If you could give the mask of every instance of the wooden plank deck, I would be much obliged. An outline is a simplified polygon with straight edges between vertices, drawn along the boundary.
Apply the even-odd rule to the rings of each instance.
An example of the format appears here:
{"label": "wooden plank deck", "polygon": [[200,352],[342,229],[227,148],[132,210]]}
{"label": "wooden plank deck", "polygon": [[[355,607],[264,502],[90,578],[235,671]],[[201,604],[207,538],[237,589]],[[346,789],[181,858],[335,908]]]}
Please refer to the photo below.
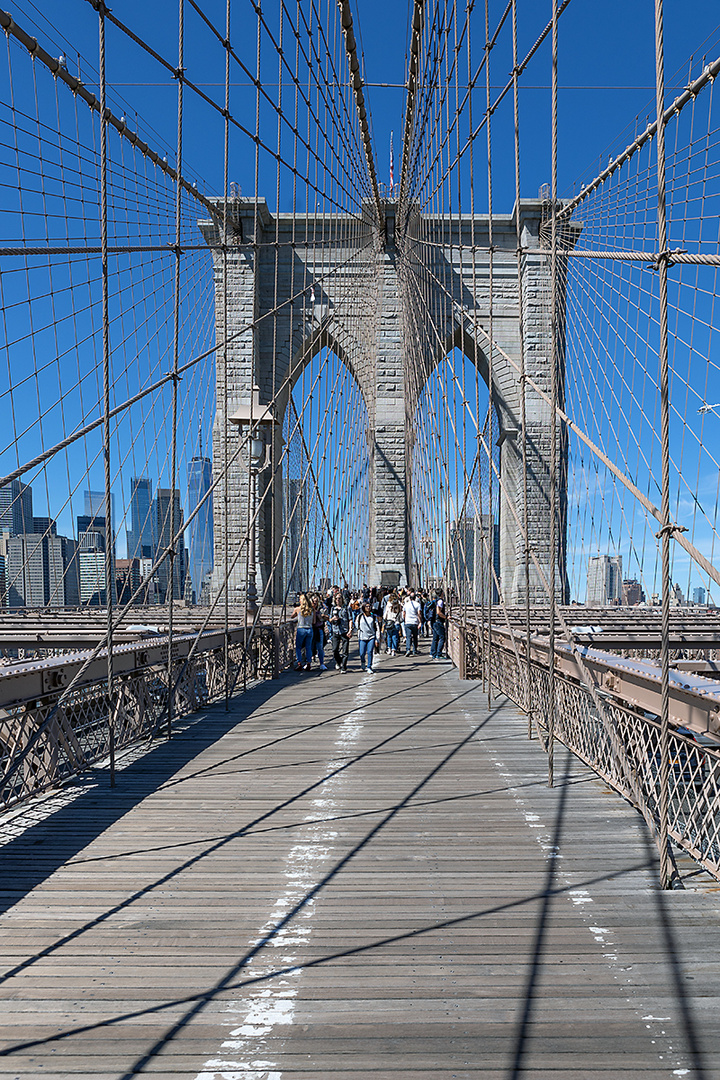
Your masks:
{"label": "wooden plank deck", "polygon": [[659,893],[655,857],[639,816],[585,769],[558,751],[557,787],[546,788],[546,759],[515,708],[500,701],[489,711],[481,688],[425,657],[381,659],[375,675],[286,676],[184,725],[177,737],[129,760],[113,792],[99,773],[1,824],[0,1078],[69,1077],[221,1080],[413,1080],[720,1076],[720,895],[707,888]]}

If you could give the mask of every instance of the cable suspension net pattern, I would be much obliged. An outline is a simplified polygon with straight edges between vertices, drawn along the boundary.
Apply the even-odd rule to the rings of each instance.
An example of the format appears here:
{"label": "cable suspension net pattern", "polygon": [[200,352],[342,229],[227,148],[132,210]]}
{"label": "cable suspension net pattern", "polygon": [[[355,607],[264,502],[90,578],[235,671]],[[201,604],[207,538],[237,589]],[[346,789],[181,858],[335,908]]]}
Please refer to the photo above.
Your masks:
{"label": "cable suspension net pattern", "polygon": [[[81,4],[73,43],[30,2],[0,16],[6,39],[1,122],[3,362],[0,389],[4,421],[0,461],[0,608],[7,665],[68,654],[76,640],[87,649],[73,666],[54,672],[48,707],[34,718],[31,742],[15,737],[28,709],[20,702],[1,731],[4,802],[14,801],[109,751],[113,778],[115,749],[146,731],[171,731],[175,716],[287,665],[290,646],[285,621],[300,592],[333,581],[357,581],[368,570],[370,437],[374,378],[375,261],[380,237],[380,204],[350,9],[329,0],[262,5],[203,5],[181,0],[161,18],[125,24],[122,10]],[[142,116],[123,95],[127,80],[149,88]],[[134,648],[152,630],[160,645]]]}
{"label": "cable suspension net pattern", "polygon": [[[570,435],[569,499],[573,542],[573,595],[584,600],[590,560],[599,552],[612,554],[624,579],[649,599],[661,592],[657,512],[661,503],[661,460],[659,364],[661,313],[657,266],[660,253],[657,219],[657,139],[651,138],[640,144],[625,162],[561,214],[561,243],[569,228],[576,249],[563,265],[567,303],[566,355],[569,415],[626,479],[645,497],[646,503],[631,495],[621,479],[574,434]],[[717,404],[718,371],[714,342],[719,328],[716,298],[718,266],[718,179],[717,102],[713,81],[707,81],[680,112],[671,109],[665,128],[670,386],[670,507],[673,521],[688,531],[672,547],[671,575],[676,599],[717,602],[718,503]],[[703,72],[690,70],[690,83]]]}
{"label": "cable suspension net pattern", "polygon": [[[561,63],[569,0],[454,2],[412,0],[398,182],[377,180],[362,45],[349,0],[276,0],[254,5],[176,0],[151,20],[80,0],[73,43],[29,0],[11,14],[0,10],[5,43],[1,173],[2,431],[0,446],[0,619],[9,667],[59,654],[2,720],[3,800],[12,802],[109,752],[143,732],[171,731],[178,716],[288,665],[293,651],[288,615],[300,592],[336,583],[442,587],[453,607],[453,655],[461,669],[517,701],[546,751],[552,784],[554,739],[563,739],[638,805],[658,838],[666,882],[670,834],[720,873],[714,814],[674,813],[668,725],[682,723],[671,612],[690,600],[700,621],[718,598],[718,374],[715,353],[720,195],[715,80],[720,71],[720,42],[713,36],[665,90],[663,3],[657,0],[652,39],[656,101],[566,199],[559,178]],[[590,656],[584,604],[603,615],[622,608],[628,634],[643,616],[650,627],[641,646]],[[621,698],[617,651],[645,653],[648,695]],[[683,660],[715,659],[700,636]],[[536,175],[541,156],[544,184],[530,192],[522,171]],[[634,745],[624,729],[648,723]],[[705,726],[720,735],[719,708]],[[540,90],[542,108],[520,105]],[[31,737],[22,721],[34,700]]]}
{"label": "cable suspension net pattern", "polygon": [[[412,484],[410,514],[413,557],[429,576],[444,582],[457,605],[456,661],[522,704],[548,752],[549,782],[553,783],[553,742],[557,736],[597,767],[615,785],[638,805],[659,840],[663,883],[670,882],[668,835],[690,848],[718,873],[717,829],[693,794],[679,816],[672,788],[670,722],[680,723],[670,649],[671,606],[693,602],[702,611],[717,595],[718,465],[712,426],[720,412],[714,347],[718,246],[718,152],[714,111],[717,40],[703,42],[704,57],[669,83],[687,87],[674,99],[665,92],[663,4],[657,3],[654,34],[656,97],[647,120],[610,149],[609,164],[586,179],[573,199],[563,199],[558,180],[558,60],[566,2],[528,9],[523,3],[452,5],[417,0],[413,12],[397,233],[403,314],[407,330],[406,389]],[[651,703],[656,726],[634,696],[607,705],[607,694],[624,680],[608,672],[615,658],[604,653],[607,676],[590,670],[573,623],[603,622],[609,606],[626,605],[630,637],[642,604],[651,630],[644,645],[658,690]],[[529,142],[519,93],[527,84],[550,91],[532,126],[547,126],[547,181],[531,202],[521,183],[521,142]],[[617,710],[632,724],[649,726],[643,737],[655,781],[638,783],[638,763]],[[574,694],[544,667],[557,650],[570,650],[572,676],[583,689]],[[582,615],[570,602],[594,608]]]}

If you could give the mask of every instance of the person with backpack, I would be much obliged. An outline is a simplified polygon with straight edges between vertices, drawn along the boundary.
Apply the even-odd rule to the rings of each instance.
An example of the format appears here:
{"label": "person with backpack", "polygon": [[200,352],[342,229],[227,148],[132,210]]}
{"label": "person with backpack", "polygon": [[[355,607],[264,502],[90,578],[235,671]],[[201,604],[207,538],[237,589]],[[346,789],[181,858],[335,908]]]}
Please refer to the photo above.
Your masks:
{"label": "person with backpack", "polygon": [[428,600],[428,595],[426,591],[422,589],[420,589],[417,594],[417,599],[421,606],[421,611],[419,629],[419,636],[424,638],[430,636],[429,624],[428,623],[425,612]]}
{"label": "person with backpack", "polygon": [[423,627],[428,629],[423,630],[424,636],[431,637],[433,625],[435,619],[436,605],[435,599],[428,596],[427,592],[423,592],[422,597],[422,606],[423,604],[422,617]]}
{"label": "person with backpack", "polygon": [[435,661],[442,660],[446,645],[447,621],[447,610],[441,592],[437,590],[434,601],[428,607],[432,606],[432,614],[431,623],[433,633],[430,652],[431,660]]}

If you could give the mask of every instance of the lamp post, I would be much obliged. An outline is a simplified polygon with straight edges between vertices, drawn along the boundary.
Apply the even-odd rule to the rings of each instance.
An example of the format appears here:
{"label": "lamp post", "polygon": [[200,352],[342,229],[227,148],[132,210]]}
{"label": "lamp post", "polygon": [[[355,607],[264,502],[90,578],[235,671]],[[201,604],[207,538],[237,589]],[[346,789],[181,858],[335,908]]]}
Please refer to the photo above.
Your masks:
{"label": "lamp post", "polygon": [[428,585],[430,581],[430,571],[434,546],[433,538],[426,534],[425,536],[421,537],[421,543],[423,547],[423,551],[425,566],[425,580],[424,584]]}
{"label": "lamp post", "polygon": [[267,449],[272,439],[273,425],[278,423],[270,406],[260,404],[259,399],[259,388],[254,385],[251,400],[241,405],[230,417],[231,422],[237,424],[242,435],[248,435],[249,473],[248,524],[248,570],[246,586],[246,605],[248,614],[254,617],[258,610],[257,575],[257,558],[256,531],[259,525],[256,520],[257,510],[257,477],[269,464]]}
{"label": "lamp post", "polygon": [[247,540],[247,607],[248,615],[254,616],[258,608],[256,538],[257,523],[255,516],[257,512],[258,494],[258,475],[266,466],[266,456],[267,444],[264,440],[264,432],[259,425],[250,438],[249,448],[250,460],[250,487],[248,505],[248,526],[249,532]]}

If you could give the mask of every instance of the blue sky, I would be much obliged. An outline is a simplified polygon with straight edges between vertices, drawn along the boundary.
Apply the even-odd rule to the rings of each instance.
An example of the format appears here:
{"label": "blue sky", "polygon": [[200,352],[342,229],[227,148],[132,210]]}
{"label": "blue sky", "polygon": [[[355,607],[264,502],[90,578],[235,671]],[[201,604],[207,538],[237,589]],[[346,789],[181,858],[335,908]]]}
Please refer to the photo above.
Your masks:
{"label": "blue sky", "polygon": [[[606,164],[608,150],[626,142],[619,134],[654,110],[653,0],[573,0],[559,22],[559,189],[569,195],[576,181],[596,172],[599,163]],[[404,116],[404,89],[374,84],[404,84],[410,0],[362,0],[351,5],[363,53],[379,180],[387,182],[390,132],[394,131],[396,163],[399,159]],[[108,26],[108,83],[169,148],[174,146],[176,126],[176,83],[113,27]],[[549,181],[549,47],[547,42],[539,51],[521,81],[522,186],[526,197],[533,197],[542,183]],[[715,0],[667,0],[665,7],[666,75],[669,99],[687,80],[688,60],[692,53],[697,74],[711,38],[717,51],[718,6]],[[206,191],[222,191],[222,143],[206,112],[188,94],[186,103],[185,154],[189,166],[203,180]],[[177,56],[177,2],[157,0],[150,6],[138,0],[124,0],[112,6],[113,13],[173,63]],[[66,49],[70,68],[74,71],[76,49],[97,69],[97,19],[87,0],[57,0],[53,7],[64,14],[51,34]],[[221,98],[224,70],[221,53],[207,38],[195,34],[186,47],[187,72],[213,97]],[[250,4],[235,1],[231,38],[244,58],[254,58],[255,12]],[[524,0],[518,4],[521,55],[550,16],[551,4]],[[247,147],[238,139],[232,153],[231,175],[249,195],[255,181]],[[513,187],[511,162],[498,152],[497,209],[511,209]],[[50,38],[51,30],[30,0],[18,0],[13,9],[17,20],[34,21],[41,38]],[[498,50],[491,69],[493,86],[502,87],[509,74],[507,58]],[[219,27],[224,27],[225,0],[204,0],[203,8]],[[253,103],[246,86],[233,86],[234,106]],[[505,8],[504,1],[492,0],[490,23]],[[270,199],[275,178],[266,172]],[[498,133],[503,126],[501,115],[496,124]]]}
{"label": "blue sky", "polygon": [[[654,110],[653,0],[574,0],[560,19],[559,104],[559,192],[566,196],[591,177],[644,126]],[[399,171],[410,2],[365,1],[352,4],[357,36],[361,47],[379,180],[387,183],[390,131],[394,132],[396,178]],[[108,79],[112,108],[172,162],[175,147],[177,86],[173,77],[116,29],[108,25]],[[68,67],[93,90],[97,67],[97,17],[87,0],[57,0],[51,7],[18,0],[12,14],[53,54],[65,53]],[[667,100],[719,52],[717,2],[698,0],[691,5],[672,0],[665,3]],[[546,41],[521,80],[522,194],[532,199],[550,178],[550,53]],[[185,172],[210,194],[223,191],[222,120],[188,92],[185,109]],[[116,457],[134,472],[149,458],[154,481],[167,469],[168,394],[160,396],[149,420],[139,409],[118,428]],[[172,63],[177,59],[177,3],[157,0],[150,6],[137,0],[121,0],[112,12]],[[223,52],[186,4],[188,33],[185,60],[187,73],[214,101],[222,101],[224,77]],[[170,279],[163,280],[160,323],[148,332],[118,391],[118,399],[142,386],[143,372],[153,365],[154,377],[169,367]],[[510,212],[514,198],[510,96],[493,119],[495,211]],[[67,472],[81,493],[78,469],[92,462],[92,487],[102,484],[96,443],[63,459],[36,484],[36,512],[45,513],[43,499],[55,506]],[[183,387],[183,445],[192,446],[201,419],[207,447],[211,417],[211,363]],[[112,301],[118,326],[126,325],[125,364],[136,347],[137,330],[129,311],[145,302],[143,275],[131,282],[126,267],[123,302]],[[213,328],[205,317],[191,322],[209,295],[198,268],[189,289],[187,350],[207,348]],[[254,71],[256,15],[251,3],[234,1],[231,40],[250,69]],[[232,135],[229,174],[247,196],[254,194],[254,152],[250,140]],[[521,57],[550,17],[550,4],[524,0],[518,4]],[[250,127],[254,124],[255,90],[234,68],[230,109]],[[46,405],[55,391],[50,379],[40,378],[15,398],[21,412],[31,416],[34,398]],[[505,84],[512,64],[504,39],[491,58],[491,82],[496,91]],[[274,160],[261,154],[258,190],[274,207],[276,172]],[[44,432],[45,445],[74,427],[78,417],[67,415],[62,425],[49,417]],[[265,52],[260,70],[268,93],[273,94],[278,62]],[[215,25],[224,26],[225,0],[205,0],[203,7]],[[39,81],[41,111],[47,107],[52,122],[52,80]],[[37,451],[37,435],[29,432],[18,453],[22,460]],[[172,200],[157,214],[158,228],[166,228],[172,217]],[[285,175],[280,191],[280,207],[287,210],[292,189]],[[90,379],[97,366],[97,350],[82,357]],[[491,0],[491,26],[505,7],[505,0]],[[28,82],[19,96],[29,110],[33,88]],[[129,479],[125,474],[117,504],[127,501]],[[278,0],[262,4],[270,22]],[[475,0],[476,32],[482,16],[481,0]],[[323,10],[334,11],[334,0],[322,0]],[[92,233],[94,207],[85,207]],[[474,37],[474,56],[479,59],[481,41]],[[485,92],[481,88],[476,112],[481,109]],[[269,128],[272,117],[264,113],[263,124]],[[52,343],[44,340],[43,350],[52,352]],[[28,417],[16,419],[16,431]],[[607,542],[601,528],[598,543]]]}

